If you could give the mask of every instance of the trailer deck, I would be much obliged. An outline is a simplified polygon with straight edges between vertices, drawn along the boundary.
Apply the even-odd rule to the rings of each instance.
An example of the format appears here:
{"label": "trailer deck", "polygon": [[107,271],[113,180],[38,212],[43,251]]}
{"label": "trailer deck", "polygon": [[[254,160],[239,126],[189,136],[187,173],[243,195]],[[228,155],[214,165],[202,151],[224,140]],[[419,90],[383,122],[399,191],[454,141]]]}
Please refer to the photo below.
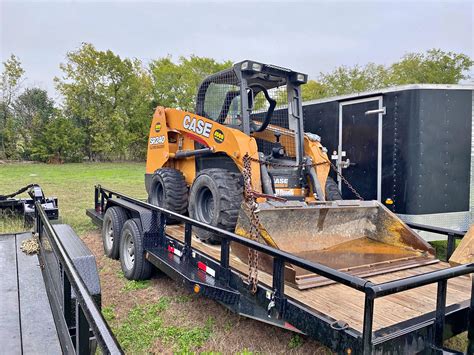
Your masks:
{"label": "trailer deck", "polygon": [[2,347],[1,352],[7,354],[35,354],[39,353],[56,354],[61,353],[61,347],[54,321],[53,316],[41,270],[38,255],[27,255],[20,250],[20,246],[23,240],[30,238],[33,234],[29,233],[5,234],[0,235],[0,290],[0,343]]}
{"label": "trailer deck", "polygon": [[[287,284],[285,288],[285,294],[294,301],[301,303],[312,311],[326,314],[335,320],[342,321],[352,328],[362,332],[363,324],[364,294],[350,287],[340,284],[335,284],[317,287],[306,290],[300,290]],[[377,331],[435,311],[436,307],[436,296],[437,288],[435,283],[378,299],[375,304],[373,330]],[[446,307],[464,304],[468,307],[471,294],[471,281],[468,275],[448,280]],[[374,283],[380,283],[397,280],[451,267],[448,263],[439,261],[434,264],[416,267],[366,278]],[[220,247],[204,243],[193,235],[192,245],[200,251],[213,257],[216,261],[220,262]],[[248,265],[231,253],[230,262],[230,267],[246,279],[248,272]],[[180,225],[166,226],[166,233],[170,236],[184,242],[184,226]],[[272,287],[272,276],[259,270],[259,281],[267,286]]]}
{"label": "trailer deck", "polygon": [[[433,259],[430,263],[402,268],[387,267],[387,273],[363,277],[332,268],[265,245],[150,204],[100,186],[95,187],[95,207],[86,211],[96,225],[102,226],[105,213],[111,206],[123,210],[129,220],[140,221],[134,244],[134,253],[143,254],[148,262],[193,292],[213,299],[234,312],[250,318],[306,334],[341,354],[355,353],[374,354],[397,353],[443,353],[443,340],[468,330],[468,353],[474,353],[474,283],[472,278],[474,263],[450,267],[448,263]],[[270,274],[259,270],[257,284],[253,285],[248,278],[248,265],[234,255],[231,249],[234,242],[272,258],[274,271]],[[332,283],[305,290],[299,289],[285,281],[285,266],[286,262],[328,279]],[[454,248],[456,238],[462,238],[463,234],[456,231],[417,225],[415,228],[448,235],[448,257]],[[221,238],[221,245],[210,245],[202,242],[193,235],[193,228],[201,228],[218,234]],[[130,252],[121,242],[120,258]],[[167,225],[167,219],[182,222],[177,225]]]}

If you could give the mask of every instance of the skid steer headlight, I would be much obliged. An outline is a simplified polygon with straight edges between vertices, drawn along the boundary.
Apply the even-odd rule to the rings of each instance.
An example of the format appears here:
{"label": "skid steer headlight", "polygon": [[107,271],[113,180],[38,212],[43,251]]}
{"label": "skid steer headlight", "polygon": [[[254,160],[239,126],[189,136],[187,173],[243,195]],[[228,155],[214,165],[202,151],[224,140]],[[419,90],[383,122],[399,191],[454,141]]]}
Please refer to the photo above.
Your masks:
{"label": "skid steer headlight", "polygon": [[247,62],[243,62],[241,65],[241,70],[247,70],[249,67],[249,63]]}
{"label": "skid steer headlight", "polygon": [[262,70],[262,64],[257,63],[253,63],[252,65],[252,69],[255,71],[259,71],[258,72]]}

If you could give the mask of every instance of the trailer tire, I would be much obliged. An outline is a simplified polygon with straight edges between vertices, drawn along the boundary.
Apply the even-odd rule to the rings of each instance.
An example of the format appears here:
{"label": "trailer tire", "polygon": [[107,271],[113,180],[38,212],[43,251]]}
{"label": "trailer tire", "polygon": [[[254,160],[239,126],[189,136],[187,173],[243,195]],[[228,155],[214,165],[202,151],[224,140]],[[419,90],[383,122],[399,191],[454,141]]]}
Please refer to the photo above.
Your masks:
{"label": "trailer tire", "polygon": [[107,257],[114,259],[118,259],[119,257],[120,239],[122,228],[124,224],[128,217],[125,210],[117,205],[112,207],[108,208],[104,216],[102,228],[102,237],[104,253]]}
{"label": "trailer tire", "polygon": [[[184,176],[181,171],[171,168],[166,167],[157,170],[152,177],[148,199],[149,203],[163,208],[179,214],[186,214],[188,206],[188,188]],[[167,217],[167,224],[173,224],[181,222]]]}
{"label": "trailer tire", "polygon": [[[228,170],[215,168],[202,170],[196,178],[190,190],[189,207],[189,211],[190,217],[204,223],[223,229],[227,231],[234,232],[243,198],[243,191],[241,174],[228,171]],[[196,227],[195,232],[198,238],[206,242],[215,244],[220,243],[220,238],[217,234]]]}
{"label": "trailer tire", "polygon": [[120,255],[121,267],[125,277],[129,280],[145,280],[151,277],[153,270],[153,266],[145,257],[143,245],[143,236],[140,219],[134,218],[126,221],[123,227],[120,242]]}
{"label": "trailer tire", "polygon": [[332,178],[328,176],[326,182],[325,190],[326,200],[329,201],[343,200],[342,195],[339,189],[338,185]]}

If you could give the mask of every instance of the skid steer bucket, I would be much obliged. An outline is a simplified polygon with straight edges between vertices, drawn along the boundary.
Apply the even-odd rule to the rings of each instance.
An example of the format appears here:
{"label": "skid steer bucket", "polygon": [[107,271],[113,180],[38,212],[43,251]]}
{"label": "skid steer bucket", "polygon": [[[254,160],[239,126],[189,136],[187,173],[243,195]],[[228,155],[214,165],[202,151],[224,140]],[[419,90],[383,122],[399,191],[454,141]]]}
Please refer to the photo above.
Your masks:
{"label": "skid steer bucket", "polygon": [[[434,249],[406,225],[394,214],[377,201],[338,201],[310,204],[298,201],[278,202],[274,200],[259,204],[256,212],[259,222],[259,241],[306,259],[346,272],[363,277],[437,262],[434,256]],[[328,279],[291,265],[286,264],[285,279],[299,288],[304,289],[331,283]],[[250,212],[244,203],[240,211],[236,229],[237,234],[249,238],[250,224]],[[273,261],[270,256],[259,254],[259,268],[271,274]],[[248,248],[234,243],[231,248],[239,258],[246,262],[248,258]]]}

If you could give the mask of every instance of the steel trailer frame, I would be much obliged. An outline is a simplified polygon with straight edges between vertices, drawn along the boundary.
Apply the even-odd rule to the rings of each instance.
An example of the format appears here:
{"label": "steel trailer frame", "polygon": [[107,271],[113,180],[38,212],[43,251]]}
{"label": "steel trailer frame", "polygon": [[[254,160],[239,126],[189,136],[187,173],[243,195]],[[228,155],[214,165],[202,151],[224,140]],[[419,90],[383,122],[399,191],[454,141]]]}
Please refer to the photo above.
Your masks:
{"label": "steel trailer frame", "polygon": [[[474,263],[453,267],[393,281],[376,284],[362,278],[350,275],[317,263],[311,262],[290,254],[197,221],[98,185],[95,188],[95,208],[86,211],[94,223],[100,226],[106,209],[112,206],[119,206],[126,209],[130,218],[141,218],[145,258],[159,269],[181,283],[190,290],[218,301],[233,312],[268,323],[307,334],[339,353],[413,353],[418,352],[443,353],[443,340],[467,330],[469,342],[468,353],[474,353],[474,277],[472,283],[470,300],[446,307],[447,280],[455,277],[474,273]],[[327,315],[307,308],[297,300],[285,297],[284,264],[289,263],[364,293],[365,299],[363,328],[362,332],[341,324]],[[372,331],[375,299],[437,282],[437,299],[435,311],[383,329]],[[251,294],[247,282],[230,265],[230,243],[237,243],[273,257],[272,288],[259,283],[255,294]],[[220,261],[192,247],[192,229],[197,227],[217,233],[221,238]],[[185,225],[184,243],[166,233],[166,221],[169,217]],[[413,225],[418,229],[424,229],[447,235],[452,241],[461,234],[455,231],[419,225]],[[210,267],[214,272],[210,274],[204,271]]]}
{"label": "steel trailer frame", "polygon": [[[56,328],[61,345],[63,354],[90,354],[95,351],[90,340],[95,340],[104,354],[124,354],[115,337],[100,311],[100,300],[94,300],[87,287],[79,271],[67,251],[50,220],[49,211],[40,200],[36,200],[34,204],[35,224],[35,231],[38,235],[41,247],[40,260],[42,266],[43,276],[55,322]],[[56,285],[52,282],[51,267],[52,262],[60,270],[62,281],[62,287],[59,291],[60,297],[54,291]],[[48,245],[54,256],[53,262],[44,256],[44,245]]]}

